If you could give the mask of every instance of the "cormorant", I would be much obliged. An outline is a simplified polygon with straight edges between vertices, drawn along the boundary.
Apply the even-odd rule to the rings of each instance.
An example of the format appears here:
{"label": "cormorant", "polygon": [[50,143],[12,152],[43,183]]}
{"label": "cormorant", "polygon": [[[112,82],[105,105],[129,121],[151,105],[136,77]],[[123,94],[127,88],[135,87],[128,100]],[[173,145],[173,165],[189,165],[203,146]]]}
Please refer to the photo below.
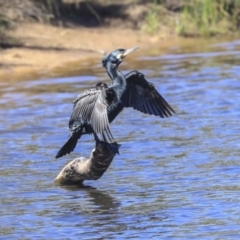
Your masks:
{"label": "cormorant", "polygon": [[[81,184],[85,180],[96,180],[100,178],[109,167],[116,153],[111,150],[104,142],[100,141],[96,141],[95,147],[92,151],[89,158],[80,157],[73,160],[66,165],[61,171],[56,178],[54,183],[63,184]],[[119,149],[120,145],[115,142],[110,144]]]}
{"label": "cormorant", "polygon": [[98,83],[95,87],[85,91],[77,96],[74,102],[74,108],[69,122],[70,136],[67,141],[57,154],[56,158],[61,157],[73,151],[79,138],[84,134],[94,134],[95,140],[98,140],[97,134],[102,135],[104,141],[113,140],[109,125],[122,110],[125,107],[132,107],[137,110],[148,114],[158,116],[162,118],[170,116],[175,112],[171,107],[155,88],[153,84],[148,82],[145,78],[143,74],[135,70],[125,75],[122,74],[118,69],[119,65],[128,54],[138,49],[138,47],[134,47],[129,49],[118,49],[105,56],[102,60],[102,64],[106,69],[109,76],[112,80],[112,85],[109,86],[104,83]]}

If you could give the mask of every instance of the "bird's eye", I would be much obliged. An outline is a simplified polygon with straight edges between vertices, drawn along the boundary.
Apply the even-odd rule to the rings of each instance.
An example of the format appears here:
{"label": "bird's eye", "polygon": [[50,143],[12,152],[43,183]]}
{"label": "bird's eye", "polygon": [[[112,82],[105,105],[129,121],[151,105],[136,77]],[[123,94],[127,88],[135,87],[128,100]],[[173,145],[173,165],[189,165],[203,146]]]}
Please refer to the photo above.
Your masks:
{"label": "bird's eye", "polygon": [[122,60],[123,58],[123,54],[118,54],[117,57],[118,60]]}

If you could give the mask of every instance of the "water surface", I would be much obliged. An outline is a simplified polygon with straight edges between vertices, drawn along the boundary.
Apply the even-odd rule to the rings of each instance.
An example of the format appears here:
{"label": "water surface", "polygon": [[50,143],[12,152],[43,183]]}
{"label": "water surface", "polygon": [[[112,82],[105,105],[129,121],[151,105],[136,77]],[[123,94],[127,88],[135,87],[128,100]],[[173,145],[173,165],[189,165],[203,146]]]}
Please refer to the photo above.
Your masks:
{"label": "water surface", "polygon": [[108,171],[97,181],[85,182],[86,187],[62,187],[54,185],[53,181],[63,166],[75,157],[88,156],[94,145],[93,136],[83,136],[73,153],[57,160],[53,157],[68,137],[67,125],[72,109],[72,102],[78,93],[100,81],[110,82],[98,59],[73,66],[63,78],[38,79],[13,83],[1,81],[0,98],[0,144],[1,148],[0,189],[1,206],[0,211],[0,239],[163,239],[240,239],[240,188],[239,184],[240,172],[240,145],[239,141],[240,133],[239,117],[240,113],[240,41],[192,47],[176,47],[169,49],[168,54],[160,55],[155,48],[120,65],[124,72],[137,69],[144,73],[147,79],[152,82],[175,110],[176,114],[172,118],[163,119],[146,115],[131,109],[125,109],[111,125],[112,132],[116,140],[121,144],[120,155],[116,156]]}

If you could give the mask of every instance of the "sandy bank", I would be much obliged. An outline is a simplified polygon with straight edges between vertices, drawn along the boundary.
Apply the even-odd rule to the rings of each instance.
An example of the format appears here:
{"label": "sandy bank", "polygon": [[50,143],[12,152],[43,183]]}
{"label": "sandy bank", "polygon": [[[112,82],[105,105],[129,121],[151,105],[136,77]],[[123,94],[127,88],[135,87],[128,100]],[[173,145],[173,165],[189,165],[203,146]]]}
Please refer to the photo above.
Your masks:
{"label": "sandy bank", "polygon": [[0,65],[0,77],[5,80],[14,79],[35,78],[42,72],[46,73],[56,67],[62,66],[66,63],[94,57],[101,59],[101,51],[110,51],[119,47],[122,48],[128,48],[137,45],[142,49],[161,46],[163,48],[172,44],[176,41],[176,37],[169,34],[163,37],[158,37],[149,35],[139,30],[108,28],[65,28],[42,24],[37,24],[23,24],[16,29],[9,32],[10,36],[18,40],[23,44],[21,46],[1,50]]}

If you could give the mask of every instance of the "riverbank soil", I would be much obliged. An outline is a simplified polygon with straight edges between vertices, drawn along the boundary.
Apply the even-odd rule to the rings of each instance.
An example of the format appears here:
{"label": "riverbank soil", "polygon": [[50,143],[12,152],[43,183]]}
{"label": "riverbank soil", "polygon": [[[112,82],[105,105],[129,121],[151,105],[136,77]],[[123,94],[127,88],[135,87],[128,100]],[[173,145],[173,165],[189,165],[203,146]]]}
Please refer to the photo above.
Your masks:
{"label": "riverbank soil", "polygon": [[128,48],[137,45],[142,45],[142,47],[148,47],[152,44],[158,42],[159,37],[153,37],[141,32],[142,31],[127,29],[101,28],[90,29],[86,28],[69,28],[50,26],[52,25],[39,24],[33,23],[35,24],[24,24],[9,33],[11,37],[19,40],[21,44],[1,50],[1,59],[0,61],[1,67],[17,67],[51,68],[66,62],[72,61],[89,56],[99,55],[119,47],[124,48]]}
{"label": "riverbank soil", "polygon": [[[152,8],[152,1],[139,1],[135,0],[119,1],[87,1],[64,0],[64,1],[52,0],[59,5],[52,4],[50,13],[47,16],[42,13],[43,6],[35,3],[39,1],[22,0],[24,1],[13,0],[12,2],[20,8],[16,8],[7,6],[5,11],[2,6],[2,10],[11,21],[12,25],[0,35],[0,76],[17,76],[27,71],[48,71],[55,67],[71,61],[78,61],[85,58],[94,57],[101,59],[103,52],[107,52],[117,48],[127,48],[138,45],[141,48],[146,48],[154,44],[158,44],[169,41],[175,37],[173,31],[162,24],[162,30],[160,35],[152,35],[142,30],[146,16]],[[168,10],[162,7],[162,11],[166,13]],[[45,19],[49,17],[49,22]],[[0,5],[3,0],[0,0]],[[43,1],[44,3],[49,1]],[[54,14],[54,17],[50,14]]]}
{"label": "riverbank soil", "polygon": [[[74,62],[91,57],[93,57],[101,59],[103,53],[111,51],[117,48],[129,48],[137,45],[141,49],[154,47],[163,49],[175,44],[179,39],[176,33],[175,27],[178,16],[183,7],[184,0],[165,0],[160,4],[153,4],[153,1],[131,0],[120,1],[102,0],[31,0],[0,0],[0,79],[26,78],[24,72],[47,72],[56,67],[61,66],[69,62]],[[156,19],[156,12],[158,15]]]}

